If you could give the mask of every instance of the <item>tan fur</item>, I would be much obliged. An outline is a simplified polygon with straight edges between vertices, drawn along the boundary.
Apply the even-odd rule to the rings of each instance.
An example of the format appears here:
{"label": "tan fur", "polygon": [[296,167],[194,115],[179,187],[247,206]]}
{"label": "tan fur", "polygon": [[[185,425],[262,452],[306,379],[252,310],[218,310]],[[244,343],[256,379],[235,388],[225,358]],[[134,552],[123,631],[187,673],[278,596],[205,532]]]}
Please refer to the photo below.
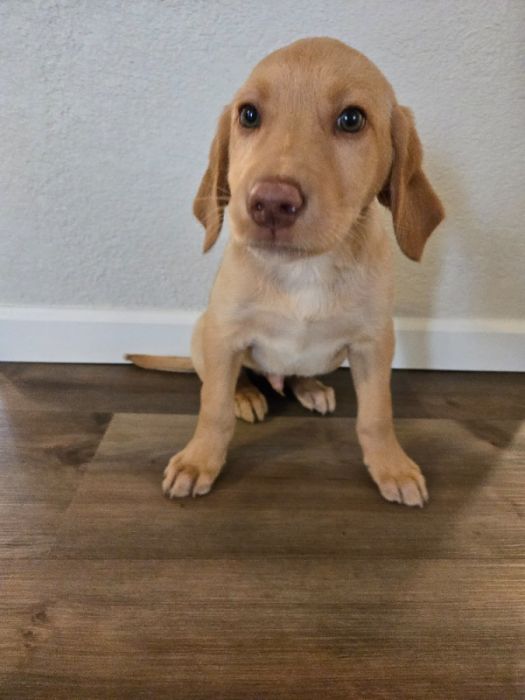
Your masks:
{"label": "tan fur", "polygon": [[180,373],[193,373],[195,370],[191,358],[175,356],[158,356],[135,354],[126,354],[125,359],[142,368],[147,369]]}
{"label": "tan fur", "polygon": [[[393,274],[389,238],[381,222],[378,199],[392,210],[394,227],[400,247],[410,258],[420,259],[427,238],[443,217],[443,209],[422,170],[422,150],[410,111],[397,104],[393,90],[379,70],[360,53],[333,39],[306,39],[273,53],[259,64],[222,115],[210,154],[210,161],[195,201],[194,212],[206,229],[205,250],[212,246],[219,234],[225,209],[228,205],[231,236],[211,294],[209,305],[195,328],[192,345],[192,362],[203,382],[200,413],[195,433],[189,444],[168,463],[163,484],[164,492],[173,497],[207,493],[222,467],[241,403],[245,416],[263,417],[267,409],[242,378],[242,400],[233,397],[241,365],[266,375],[291,377],[291,388],[303,404],[323,413],[334,409],[335,399],[327,388],[307,378],[336,369],[346,357],[350,360],[359,405],[357,431],[368,470],[386,499],[420,506],[428,498],[423,475],[398,444],[393,425],[389,382],[394,343],[392,326]],[[284,178],[299,183],[308,204],[296,223],[275,242],[262,242],[245,204],[253,183],[266,178]],[[338,114],[349,105],[361,107],[367,115],[366,127],[358,134],[345,134],[334,129]],[[254,103],[262,115],[259,129],[244,130],[237,120],[241,104]]]}

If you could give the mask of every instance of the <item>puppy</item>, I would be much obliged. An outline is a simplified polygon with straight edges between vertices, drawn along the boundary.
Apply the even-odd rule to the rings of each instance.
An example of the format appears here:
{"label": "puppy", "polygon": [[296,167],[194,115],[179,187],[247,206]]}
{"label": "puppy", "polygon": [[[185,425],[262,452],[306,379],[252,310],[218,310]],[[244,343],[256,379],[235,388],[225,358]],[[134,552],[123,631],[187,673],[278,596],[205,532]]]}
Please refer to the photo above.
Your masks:
{"label": "puppy", "polygon": [[276,390],[282,392],[285,382],[304,407],[324,413],[335,410],[334,392],[313,377],[336,369],[348,358],[358,400],[357,435],[368,471],[386,500],[421,507],[428,497],[423,474],[398,443],[393,424],[390,389],[391,363],[394,349],[392,260],[388,233],[381,222],[381,204],[391,211],[397,243],[409,258],[419,261],[427,238],[444,217],[444,210],[422,169],[422,150],[411,112],[397,103],[392,87],[381,73],[365,56],[339,41],[326,38],[303,39],[273,53],[260,62],[221,115],[206,170],[194,202],[194,213],[205,229],[204,251],[211,249],[219,235],[227,206],[231,235],[206,310],[196,325],[192,341],[192,359],[128,356],[135,363],[145,367],[181,371],[195,369],[202,381],[201,404],[195,433],[185,448],[171,459],[164,473],[163,492],[171,497],[208,494],[224,463],[234,429],[235,415],[250,421],[263,419],[267,411],[266,399],[250,382],[243,367],[265,375]]}

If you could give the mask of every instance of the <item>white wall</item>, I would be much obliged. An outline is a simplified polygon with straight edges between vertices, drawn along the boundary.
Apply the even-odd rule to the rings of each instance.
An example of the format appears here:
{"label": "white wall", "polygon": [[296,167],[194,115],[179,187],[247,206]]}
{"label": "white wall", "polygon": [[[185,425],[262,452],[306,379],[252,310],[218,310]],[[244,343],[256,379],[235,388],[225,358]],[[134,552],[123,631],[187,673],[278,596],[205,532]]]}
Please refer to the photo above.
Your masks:
{"label": "white wall", "polygon": [[525,4],[519,0],[332,0],[315,2],[270,0],[255,3],[244,0],[83,0],[4,0],[0,5],[0,306],[195,309],[204,306],[221,250],[201,257],[202,232],[191,216],[191,200],[205,165],[210,140],[219,111],[256,62],[269,51],[305,35],[331,35],[346,41],[372,58],[392,82],[401,102],[412,106],[426,151],[427,172],[446,205],[448,220],[430,241],[421,266],[399,257],[398,315],[425,318],[506,319],[523,320],[525,293],[525,236],[523,230],[525,140],[523,136],[524,61],[523,51]]}

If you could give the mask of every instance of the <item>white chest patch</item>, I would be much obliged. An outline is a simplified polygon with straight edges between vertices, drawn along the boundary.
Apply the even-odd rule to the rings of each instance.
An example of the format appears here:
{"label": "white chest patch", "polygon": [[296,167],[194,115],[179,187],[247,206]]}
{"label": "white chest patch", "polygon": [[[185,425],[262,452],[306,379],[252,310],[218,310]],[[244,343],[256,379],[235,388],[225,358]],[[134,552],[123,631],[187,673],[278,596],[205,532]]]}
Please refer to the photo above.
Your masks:
{"label": "white chest patch", "polygon": [[254,310],[256,321],[247,359],[249,365],[260,372],[281,375],[313,376],[331,371],[339,366],[345,358],[353,323],[348,309],[343,307],[340,301],[340,291],[333,275],[326,269],[331,262],[319,257],[312,260],[299,261],[288,267],[285,275],[281,269],[273,270],[281,294],[275,300],[273,308],[263,303]]}
{"label": "white chest patch", "polygon": [[337,336],[333,334],[328,338],[322,324],[297,323],[290,323],[289,319],[283,319],[283,324],[279,333],[259,333],[250,348],[251,365],[257,370],[264,373],[288,376],[292,375],[307,376],[313,376],[331,371],[339,366],[345,357],[345,339],[343,335]]}

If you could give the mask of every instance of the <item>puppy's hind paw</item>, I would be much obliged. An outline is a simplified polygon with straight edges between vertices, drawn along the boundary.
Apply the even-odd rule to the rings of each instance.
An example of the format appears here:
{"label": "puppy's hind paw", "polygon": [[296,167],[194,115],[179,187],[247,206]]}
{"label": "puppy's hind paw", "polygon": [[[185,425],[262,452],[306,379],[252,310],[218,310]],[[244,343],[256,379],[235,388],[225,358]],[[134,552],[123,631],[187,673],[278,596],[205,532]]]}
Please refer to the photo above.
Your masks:
{"label": "puppy's hind paw", "polygon": [[291,390],[300,403],[309,410],[318,412],[324,415],[335,411],[336,405],[335,392],[333,388],[325,385],[317,379],[310,377],[291,377],[287,382]]}
{"label": "puppy's hind paw", "polygon": [[241,387],[237,387],[235,394],[235,416],[247,422],[252,423],[263,421],[268,411],[268,407],[266,399],[263,393],[254,386],[250,384]]}

